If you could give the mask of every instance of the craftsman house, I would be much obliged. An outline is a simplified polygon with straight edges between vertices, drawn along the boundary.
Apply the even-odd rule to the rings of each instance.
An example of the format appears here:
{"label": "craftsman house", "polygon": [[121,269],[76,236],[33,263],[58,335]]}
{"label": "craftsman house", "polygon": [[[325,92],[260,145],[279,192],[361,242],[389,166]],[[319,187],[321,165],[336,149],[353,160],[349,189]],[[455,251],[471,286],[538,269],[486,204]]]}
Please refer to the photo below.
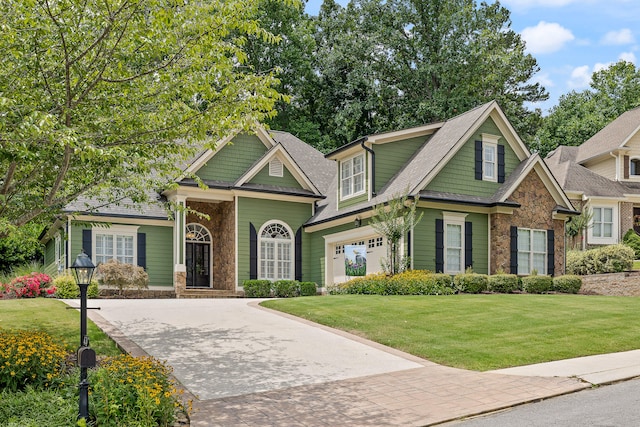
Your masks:
{"label": "craftsman house", "polygon": [[193,160],[186,171],[199,177],[209,188],[201,189],[192,178],[180,179],[176,188],[163,192],[165,199],[209,215],[207,220],[178,209],[170,220],[161,207],[150,207],[143,214],[118,207],[104,208],[90,214],[79,213],[78,205],[69,207],[67,215],[43,233],[42,241],[47,243],[46,264],[51,271],[64,269],[83,247],[97,264],[114,257],[144,267],[149,274],[152,287],[174,289],[178,296],[241,293],[243,281],[251,278],[313,280],[320,288],[349,279],[345,271],[345,248],[353,244],[366,249],[366,273],[380,271],[380,261],[386,256],[386,243],[369,224],[374,206],[405,194],[418,199],[423,218],[401,241],[403,254],[410,257],[412,267],[455,274],[470,266],[478,273],[494,273],[499,270],[521,274],[537,273],[554,275],[564,273],[564,221],[577,213],[541,158],[528,151],[496,102],[490,102],[449,120],[408,129],[367,136],[324,155],[289,133],[259,129],[253,134],[236,134],[218,143],[215,150],[207,150]]}
{"label": "craftsman house", "polygon": [[631,228],[640,231],[636,224],[640,216],[640,107],[623,114],[578,147],[560,146],[546,157],[546,161],[559,183],[576,208],[590,212],[592,216],[591,223],[587,230],[585,243],[589,246],[615,244],[621,242],[624,235]]}

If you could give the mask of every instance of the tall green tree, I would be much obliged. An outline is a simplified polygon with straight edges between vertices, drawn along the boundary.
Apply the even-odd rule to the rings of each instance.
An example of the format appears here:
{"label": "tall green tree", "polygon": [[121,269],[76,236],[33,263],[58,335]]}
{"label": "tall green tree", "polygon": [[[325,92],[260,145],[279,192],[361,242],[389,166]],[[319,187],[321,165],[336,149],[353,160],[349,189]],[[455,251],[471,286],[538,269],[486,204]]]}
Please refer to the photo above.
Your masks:
{"label": "tall green tree", "polygon": [[313,139],[321,141],[321,149],[332,149],[363,135],[448,119],[489,100],[497,99],[521,135],[527,141],[540,121],[541,111],[527,109],[525,104],[546,99],[548,95],[539,84],[530,81],[539,69],[535,58],[525,52],[525,46],[519,35],[511,29],[510,12],[497,3],[489,4],[472,0],[353,0],[344,8],[332,0],[325,0],[317,17],[312,18],[315,49],[312,59],[313,77],[305,80],[303,87],[306,100],[302,109],[298,103],[283,107],[289,121],[294,124],[298,120],[314,124],[319,135]]}
{"label": "tall green tree", "polygon": [[640,106],[640,71],[632,62],[620,61],[600,71],[593,73],[589,89],[580,92],[574,91],[561,97],[557,106],[553,107],[548,115],[543,120],[541,126],[536,134],[532,148],[540,152],[544,156],[560,145],[577,146],[583,143],[624,112],[634,108]]}
{"label": "tall green tree", "polygon": [[259,0],[5,0],[0,3],[0,196],[0,236],[23,224],[51,217],[70,201],[83,194],[98,197],[106,203],[131,198],[135,203],[149,199],[149,190],[165,185],[177,175],[176,165],[202,147],[235,130],[247,129],[273,115],[275,103],[283,98],[274,88],[277,82],[274,71],[259,73],[247,71],[246,41],[249,36],[274,44],[279,38],[260,27],[257,17]]}

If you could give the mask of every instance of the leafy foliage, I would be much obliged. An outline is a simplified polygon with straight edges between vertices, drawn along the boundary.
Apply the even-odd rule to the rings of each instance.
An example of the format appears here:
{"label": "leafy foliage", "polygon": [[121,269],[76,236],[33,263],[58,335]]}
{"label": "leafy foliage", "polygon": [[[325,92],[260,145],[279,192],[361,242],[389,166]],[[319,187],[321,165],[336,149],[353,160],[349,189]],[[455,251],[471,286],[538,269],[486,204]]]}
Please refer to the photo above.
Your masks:
{"label": "leafy foliage", "polygon": [[372,274],[362,277],[355,278],[342,284],[334,286],[329,289],[329,293],[333,295],[342,294],[390,295],[450,295],[454,293],[452,286],[452,279],[450,275],[441,273],[435,274],[429,271],[419,270],[410,270],[392,276],[388,276],[384,273]]}
{"label": "leafy foliage", "polygon": [[0,287],[7,298],[31,298],[51,296],[55,293],[56,289],[51,286],[51,277],[43,273],[34,272],[27,275],[14,278],[11,282],[6,285]]}
{"label": "leafy foliage", "polygon": [[271,282],[268,280],[247,280],[243,282],[243,286],[245,297],[254,298],[267,298],[271,296]]}
{"label": "leafy foliage", "polygon": [[[62,299],[72,299],[79,298],[80,290],[72,274],[66,273],[58,276],[53,279],[53,284],[56,288],[55,297]],[[98,298],[99,294],[98,282],[93,278],[87,290],[87,298]]]}
{"label": "leafy foliage", "polygon": [[12,391],[23,390],[30,385],[37,387],[48,387],[64,373],[64,364],[67,353],[66,349],[58,344],[46,333],[39,331],[11,331],[0,329],[0,387]]}
{"label": "leafy foliage", "polygon": [[564,276],[553,277],[553,283],[552,290],[558,292],[574,294],[578,293],[582,285],[582,279],[580,276],[572,275],[562,275]]}
{"label": "leafy foliage", "polygon": [[522,285],[523,291],[533,294],[540,294],[547,293],[552,290],[553,286],[553,279],[551,276],[537,275],[531,275],[522,278]]}
{"label": "leafy foliage", "polygon": [[566,270],[568,274],[582,275],[620,272],[630,270],[633,265],[633,261],[635,257],[635,253],[633,249],[623,244],[618,244],[592,249],[585,251],[568,251],[567,255]]}
{"label": "leafy foliage", "polygon": [[[279,38],[260,27],[256,14],[260,2],[253,0],[221,0],[176,2],[172,0],[74,0],[44,1],[6,0],[0,3],[2,22],[0,77],[0,183],[0,235],[7,235],[9,228],[40,219],[47,221],[71,201],[82,195],[94,197],[97,202],[132,204],[155,201],[155,195],[148,188],[166,188],[178,174],[177,166],[200,150],[234,131],[249,129],[274,113],[274,103],[284,98],[273,89],[277,82],[274,71],[256,74],[248,66],[244,46],[249,35],[273,44]],[[75,208],[82,212],[90,208],[81,203]]]}
{"label": "leafy foliage", "polygon": [[488,286],[489,280],[487,275],[470,272],[455,275],[453,279],[453,283],[456,290],[463,293],[467,293],[476,294],[481,293],[488,290]]}
{"label": "leafy foliage", "polygon": [[67,427],[75,425],[78,413],[78,398],[71,393],[64,393],[60,390],[38,390],[28,387],[26,390],[14,393],[7,389],[0,391],[0,425],[11,427],[23,426],[28,427],[42,426],[53,427]]}
{"label": "leafy foliage", "polygon": [[512,293],[519,289],[519,279],[517,275],[513,274],[497,274],[488,276],[488,290],[498,293]]}
{"label": "leafy foliage", "polygon": [[313,296],[317,295],[317,284],[314,282],[300,282],[299,285],[299,295],[302,296]]}
{"label": "leafy foliage", "polygon": [[279,280],[272,283],[273,290],[274,297],[286,298],[298,296],[298,282],[291,280]]}
{"label": "leafy foliage", "polygon": [[625,112],[640,105],[640,70],[632,63],[622,60],[608,67],[593,73],[591,81],[591,88],[581,92],[573,91],[560,97],[559,102],[542,121],[542,125],[538,130],[535,137],[535,142],[532,148],[544,156],[560,145],[573,146],[580,145],[594,135],[609,123]]}
{"label": "leafy foliage", "polygon": [[180,392],[171,378],[172,370],[167,364],[151,357],[133,357],[128,354],[109,358],[104,361],[100,368],[91,374],[89,380],[92,386],[92,391],[89,401],[90,415],[102,426],[143,425],[149,426],[162,425],[169,425],[173,422],[176,405],[180,404]]}
{"label": "leafy foliage", "polygon": [[634,258],[636,259],[640,259],[640,236],[633,229],[629,229],[623,237],[623,243],[633,249],[635,253]]}
{"label": "leafy foliage", "polygon": [[148,273],[141,267],[119,262],[115,258],[106,262],[98,265],[95,272],[99,282],[105,286],[117,288],[121,294],[123,290],[130,289],[148,289],[149,281]]}
{"label": "leafy foliage", "polygon": [[[11,273],[12,269],[41,260],[43,253],[43,245],[38,241],[37,237],[41,229],[41,225],[33,223],[27,226],[16,228],[15,227],[7,228],[5,237],[0,239],[0,274],[12,274],[15,276],[22,274]],[[4,234],[0,229],[0,236]],[[36,271],[32,269],[29,271]]]}
{"label": "leafy foliage", "polygon": [[400,260],[400,254],[399,241],[410,229],[419,223],[423,216],[423,212],[416,213],[419,196],[416,196],[412,201],[408,201],[408,194],[401,196],[396,195],[385,204],[381,204],[374,207],[373,215],[370,221],[371,227],[386,239],[387,245],[387,257],[384,261],[385,272],[392,275],[402,272],[402,266],[410,263]]}

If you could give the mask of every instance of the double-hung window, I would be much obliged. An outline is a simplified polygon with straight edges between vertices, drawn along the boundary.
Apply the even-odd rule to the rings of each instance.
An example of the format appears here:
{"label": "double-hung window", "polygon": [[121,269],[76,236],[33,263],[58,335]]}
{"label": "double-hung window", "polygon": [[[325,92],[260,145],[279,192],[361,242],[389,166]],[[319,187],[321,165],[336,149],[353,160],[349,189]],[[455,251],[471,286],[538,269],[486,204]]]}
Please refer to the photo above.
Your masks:
{"label": "double-hung window", "polygon": [[528,275],[534,270],[543,275],[547,275],[547,232],[544,230],[537,230],[522,228],[518,228],[518,274]]}
{"label": "double-hung window", "polygon": [[365,170],[364,165],[365,161],[365,157],[363,153],[346,160],[341,161],[340,166],[340,171],[341,199],[344,199],[364,193],[365,189]]}
{"label": "double-hung window", "polygon": [[107,262],[115,258],[118,262],[127,264],[136,265],[137,227],[125,226],[114,226],[110,228],[93,228],[93,235],[94,249],[93,247],[94,261],[97,264]]}
{"label": "double-hung window", "polygon": [[483,142],[483,180],[490,181],[497,181],[497,144],[492,142]]}
{"label": "double-hung window", "polygon": [[465,222],[466,214],[447,212],[443,212],[444,230],[444,272],[450,274],[460,273],[464,271],[465,243]]}
{"label": "double-hung window", "polygon": [[592,221],[592,236],[596,238],[611,238],[613,235],[613,208],[601,207],[596,207],[592,209],[593,214]]}

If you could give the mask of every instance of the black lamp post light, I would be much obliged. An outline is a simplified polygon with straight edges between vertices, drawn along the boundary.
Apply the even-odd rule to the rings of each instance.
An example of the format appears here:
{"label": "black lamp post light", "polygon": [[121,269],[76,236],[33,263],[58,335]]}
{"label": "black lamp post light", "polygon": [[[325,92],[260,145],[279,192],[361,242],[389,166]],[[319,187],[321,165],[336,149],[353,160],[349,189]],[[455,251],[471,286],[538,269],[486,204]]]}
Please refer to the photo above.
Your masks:
{"label": "black lamp post light", "polygon": [[92,278],[95,266],[87,255],[83,249],[76,259],[71,267],[76,282],[80,289],[80,345],[77,355],[78,364],[80,368],[79,399],[79,412],[78,419],[88,419],[89,415],[88,395],[89,383],[87,379],[87,369],[92,368],[96,366],[96,355],[94,350],[89,347],[89,338],[87,334],[87,290]]}

